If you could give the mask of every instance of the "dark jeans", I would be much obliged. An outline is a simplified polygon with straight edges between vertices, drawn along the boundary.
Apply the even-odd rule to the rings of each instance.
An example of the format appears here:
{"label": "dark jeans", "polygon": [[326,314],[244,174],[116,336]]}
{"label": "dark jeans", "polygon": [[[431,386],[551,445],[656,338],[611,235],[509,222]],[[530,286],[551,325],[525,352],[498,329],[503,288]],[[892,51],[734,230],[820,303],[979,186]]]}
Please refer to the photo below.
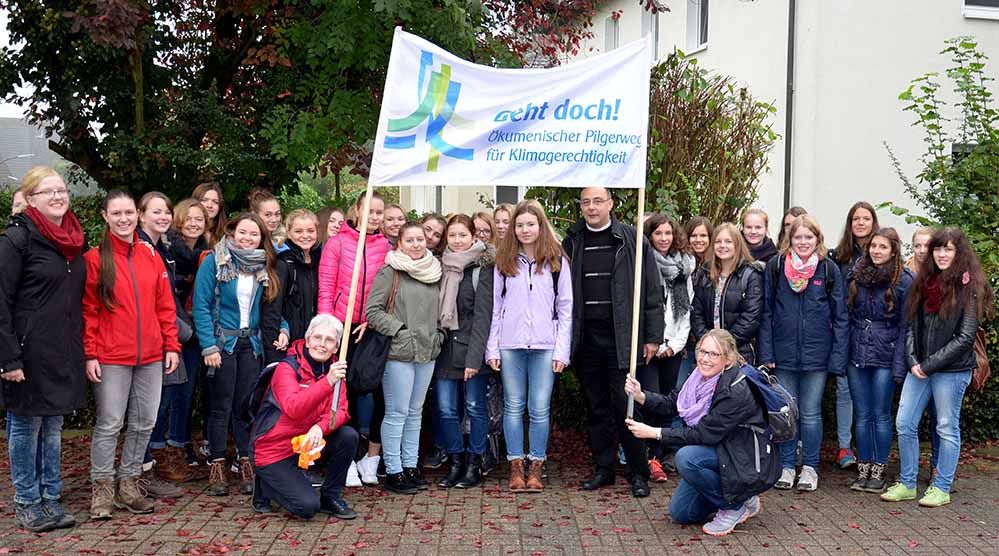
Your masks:
{"label": "dark jeans", "polygon": [[[152,462],[151,449],[161,449],[170,446],[180,448],[185,446],[191,442],[190,431],[191,404],[195,386],[198,380],[201,357],[201,350],[197,347],[183,347],[182,355],[187,376],[187,381],[181,384],[164,385],[156,420],[146,452],[144,463]],[[167,427],[167,414],[169,410],[169,427]],[[171,438],[166,438],[168,431]]]}
{"label": "dark jeans", "polygon": [[618,368],[618,363],[613,324],[609,323],[604,324],[588,321],[583,324],[581,343],[576,359],[580,387],[587,403],[587,427],[590,444],[597,471],[614,474],[618,441],[623,448],[627,460],[629,477],[638,476],[647,480],[649,476],[648,461],[644,442],[632,435],[625,424],[628,397],[624,392],[624,383],[628,370]]}
{"label": "dark jeans", "polygon": [[891,449],[893,433],[892,404],[895,387],[892,368],[860,367],[849,365],[847,372],[854,410],[855,437],[859,461],[885,464]]}
{"label": "dark jeans", "polygon": [[[683,358],[682,353],[666,358],[654,357],[649,364],[638,368],[636,372],[637,378],[643,389],[649,391],[667,395],[674,390]],[[652,439],[647,442],[650,457],[662,458],[665,450],[661,442]],[[651,426],[658,427],[668,426],[672,420],[650,415],[645,417],[644,421]]]}
{"label": "dark jeans", "polygon": [[[441,417],[439,421],[445,436],[445,448],[448,454],[458,454],[466,452],[480,456],[485,453],[488,430],[488,420],[486,404],[486,393],[489,374],[479,374],[469,380],[440,378],[435,379],[436,399],[436,409]],[[462,408],[467,412],[470,425],[467,451],[461,425]]]}
{"label": "dark jeans", "polygon": [[[381,425],[385,412],[384,394],[380,386],[373,392],[361,394],[354,391],[348,386],[348,398],[355,409],[350,423],[360,430],[362,429],[363,420],[367,420],[367,426],[369,443],[381,444]],[[359,415],[366,410],[371,412],[365,416]]]}
{"label": "dark jeans", "polygon": [[272,464],[255,468],[255,489],[259,492],[255,496],[276,502],[293,515],[303,518],[310,518],[319,511],[321,497],[332,501],[340,498],[348,470],[356,450],[359,437],[355,429],[345,424],[325,437],[326,444],[322,452],[321,461],[325,461],[326,469],[325,477],[318,495],[309,479],[297,465],[299,456],[295,454]]}
{"label": "dark jeans", "polygon": [[261,369],[261,358],[254,355],[250,340],[246,338],[239,338],[232,353],[222,353],[222,366],[214,371],[211,388],[210,411],[208,421],[208,439],[212,459],[222,459],[226,457],[228,430],[231,421],[233,428],[233,434],[238,454],[244,456],[249,454],[249,429],[237,419],[232,419],[238,412],[242,404],[249,395]]}
{"label": "dark jeans", "polygon": [[703,523],[712,514],[721,509],[738,509],[742,503],[727,504],[723,496],[719,471],[719,462],[715,446],[688,445],[680,448],[675,455],[675,466],[681,478],[671,498],[668,511],[672,520],[680,524]]}

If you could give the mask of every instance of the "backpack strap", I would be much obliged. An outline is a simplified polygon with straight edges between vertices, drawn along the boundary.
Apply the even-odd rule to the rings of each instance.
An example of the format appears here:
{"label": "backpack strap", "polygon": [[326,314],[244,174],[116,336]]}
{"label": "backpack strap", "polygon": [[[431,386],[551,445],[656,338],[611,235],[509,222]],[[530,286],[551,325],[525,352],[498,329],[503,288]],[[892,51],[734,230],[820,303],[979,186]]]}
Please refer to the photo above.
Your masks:
{"label": "backpack strap", "polygon": [[553,315],[552,319],[557,321],[558,319],[557,309],[558,299],[559,294],[558,287],[560,271],[552,271],[551,275],[553,283],[553,306],[552,311]]}
{"label": "backpack strap", "polygon": [[481,265],[474,267],[472,274],[472,282],[473,292],[477,292],[479,277],[481,273]]}

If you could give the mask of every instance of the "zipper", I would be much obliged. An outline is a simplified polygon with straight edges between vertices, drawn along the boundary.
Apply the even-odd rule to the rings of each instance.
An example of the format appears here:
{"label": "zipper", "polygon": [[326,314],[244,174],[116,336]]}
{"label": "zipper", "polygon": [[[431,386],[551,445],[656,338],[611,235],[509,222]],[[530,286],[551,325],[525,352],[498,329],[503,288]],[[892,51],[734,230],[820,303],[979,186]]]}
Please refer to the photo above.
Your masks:
{"label": "zipper", "polygon": [[132,261],[132,255],[134,247],[134,242],[129,248],[127,259],[132,281],[132,287],[135,299],[137,320],[137,366],[141,366],[142,355],[141,348],[141,337],[142,333],[141,324],[141,313],[138,290],[136,280],[134,268]]}
{"label": "zipper", "polygon": [[719,323],[721,329],[727,329],[725,325],[725,304],[727,291],[731,282],[735,275],[734,271],[726,280],[721,293],[719,304]]}

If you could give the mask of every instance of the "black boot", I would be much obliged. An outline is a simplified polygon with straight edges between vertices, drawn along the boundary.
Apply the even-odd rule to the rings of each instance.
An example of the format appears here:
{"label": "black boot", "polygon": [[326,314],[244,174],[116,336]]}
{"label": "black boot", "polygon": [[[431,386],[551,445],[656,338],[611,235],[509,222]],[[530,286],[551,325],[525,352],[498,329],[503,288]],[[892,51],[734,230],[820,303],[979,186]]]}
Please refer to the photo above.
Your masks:
{"label": "black boot", "polygon": [[417,487],[409,482],[405,477],[403,473],[397,473],[393,474],[387,474],[384,484],[384,488],[389,491],[398,494],[415,495],[418,491]]}
{"label": "black boot", "polygon": [[478,454],[468,454],[467,463],[465,467],[465,471],[459,482],[455,486],[458,488],[473,488],[482,483],[482,474],[481,472],[483,456]]}
{"label": "black boot", "polygon": [[418,468],[404,468],[403,472],[404,478],[419,490],[427,490],[429,487],[429,483],[423,478],[422,474]]}
{"label": "black boot", "polygon": [[450,488],[456,486],[462,478],[465,473],[465,453],[449,455],[448,460],[448,473],[438,482],[437,486],[443,488]]}

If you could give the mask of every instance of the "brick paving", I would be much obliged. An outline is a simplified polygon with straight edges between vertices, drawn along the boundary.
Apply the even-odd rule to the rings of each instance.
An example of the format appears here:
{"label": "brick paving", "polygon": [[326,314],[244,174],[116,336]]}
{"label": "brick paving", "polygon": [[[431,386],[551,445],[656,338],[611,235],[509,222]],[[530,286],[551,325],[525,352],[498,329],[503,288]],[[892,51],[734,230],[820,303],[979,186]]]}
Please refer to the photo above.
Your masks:
{"label": "brick paving", "polygon": [[[950,556],[999,554],[999,461],[967,455],[961,465],[952,505],[937,509],[919,508],[915,503],[887,504],[873,496],[851,492],[846,486],[851,476],[826,464],[821,469],[821,490],[811,493],[769,491],[763,497],[763,512],[726,538],[703,536],[698,528],[674,525],[664,515],[676,480],[653,486],[650,498],[635,500],[622,478],[614,488],[583,494],[574,488],[587,472],[585,465],[568,465],[571,459],[558,452],[558,442],[571,443],[566,434],[552,437],[558,460],[551,460],[548,487],[543,494],[514,496],[502,490],[502,468],[495,471],[480,490],[432,489],[413,497],[390,495],[374,488],[348,489],[346,497],[362,517],[348,522],[318,517],[306,522],[281,513],[260,516],[250,509],[248,497],[236,495],[219,498],[204,495],[204,483],[190,483],[182,498],[158,504],[156,514],[135,517],[119,510],[112,521],[85,521],[90,496],[86,480],[89,444],[85,438],[67,439],[64,444],[64,503],[83,522],[74,529],[30,535],[13,526],[12,494],[7,469],[6,445],[1,442],[0,519],[0,554],[185,555],[248,555],[317,556],[384,554],[403,556],[446,555],[642,555],[646,554],[859,555],[934,554]],[[571,440],[575,451],[582,442]]]}

